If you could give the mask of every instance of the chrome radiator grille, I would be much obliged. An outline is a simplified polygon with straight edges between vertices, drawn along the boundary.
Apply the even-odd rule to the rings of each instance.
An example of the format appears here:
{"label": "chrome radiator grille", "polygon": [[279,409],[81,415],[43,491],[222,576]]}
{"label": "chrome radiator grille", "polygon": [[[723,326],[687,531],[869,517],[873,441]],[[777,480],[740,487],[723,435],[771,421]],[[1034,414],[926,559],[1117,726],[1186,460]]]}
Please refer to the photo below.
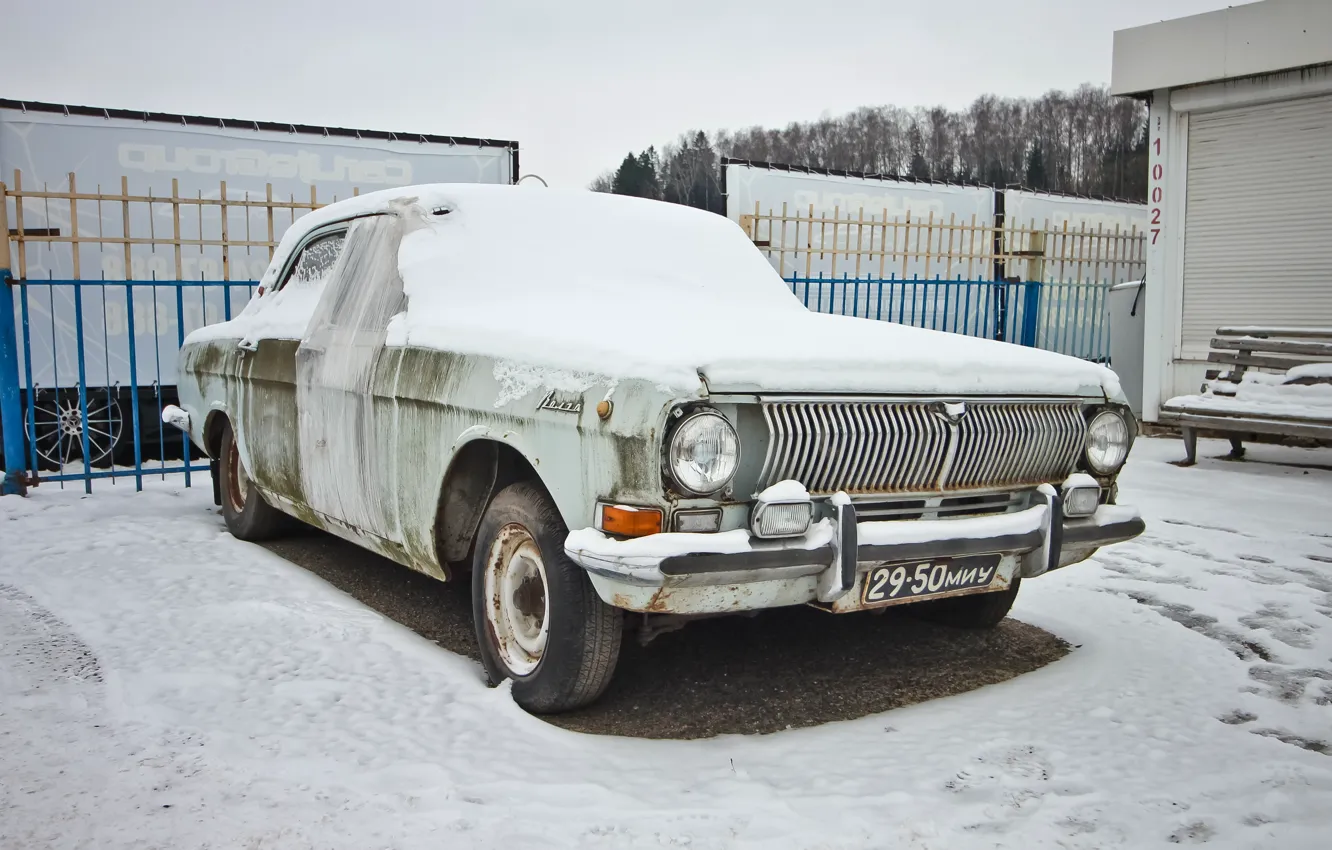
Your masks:
{"label": "chrome radiator grille", "polygon": [[959,418],[961,406],[936,402],[763,402],[762,409],[770,437],[759,488],[788,478],[800,481],[813,493],[920,493],[1018,486],[1058,480],[1075,470],[1084,442],[1086,425],[1079,403],[1047,402],[968,402]]}

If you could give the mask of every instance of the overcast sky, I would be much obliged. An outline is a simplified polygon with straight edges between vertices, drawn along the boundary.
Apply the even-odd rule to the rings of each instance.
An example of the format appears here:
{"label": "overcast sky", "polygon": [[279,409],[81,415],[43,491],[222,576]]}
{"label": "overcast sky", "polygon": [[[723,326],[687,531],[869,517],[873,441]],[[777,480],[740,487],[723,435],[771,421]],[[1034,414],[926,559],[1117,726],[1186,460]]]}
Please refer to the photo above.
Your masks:
{"label": "overcast sky", "polygon": [[779,125],[878,104],[964,106],[982,92],[1021,97],[1110,79],[1113,30],[1225,7],[1216,0],[726,0],[639,3],[628,0],[467,0],[327,0],[297,3],[280,0],[173,0],[28,2],[6,2],[0,97],[298,123],[514,139],[521,143],[522,171],[539,174],[555,185],[583,185],[633,151],[670,141],[683,130]]}

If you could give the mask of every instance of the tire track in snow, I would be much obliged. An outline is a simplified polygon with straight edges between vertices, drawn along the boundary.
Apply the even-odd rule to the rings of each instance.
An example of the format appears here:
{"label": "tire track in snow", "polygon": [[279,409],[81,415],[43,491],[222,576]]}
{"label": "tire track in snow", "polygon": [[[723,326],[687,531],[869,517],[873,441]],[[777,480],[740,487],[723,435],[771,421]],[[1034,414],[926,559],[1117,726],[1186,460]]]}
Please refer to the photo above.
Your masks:
{"label": "tire track in snow", "polygon": [[10,585],[0,584],[0,663],[0,676],[4,676],[4,690],[12,694],[34,695],[49,694],[82,699],[87,705],[94,701],[100,703],[101,667],[97,657],[69,626],[25,593]]}
{"label": "tire track in snow", "polygon": [[[103,675],[99,658],[66,623],[15,586],[0,583],[0,762],[4,765],[0,787],[0,847],[43,847],[69,841],[68,827],[79,828],[80,808],[87,792],[107,782],[107,776],[87,771],[82,760],[87,753],[107,750],[108,744],[101,721],[104,714]],[[61,812],[57,817],[35,818],[26,813],[39,810]],[[53,774],[69,780],[52,781]]]}

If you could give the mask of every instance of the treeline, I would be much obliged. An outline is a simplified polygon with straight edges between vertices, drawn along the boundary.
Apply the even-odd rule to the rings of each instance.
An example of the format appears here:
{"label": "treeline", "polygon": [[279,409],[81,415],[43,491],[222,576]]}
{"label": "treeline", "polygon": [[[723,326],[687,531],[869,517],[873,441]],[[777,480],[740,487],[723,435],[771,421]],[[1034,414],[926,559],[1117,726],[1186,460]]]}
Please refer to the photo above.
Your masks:
{"label": "treeline", "polygon": [[1145,201],[1147,185],[1146,107],[1136,100],[1112,97],[1107,87],[1085,84],[1071,92],[1052,91],[1038,98],[978,97],[966,110],[952,111],[941,107],[906,109],[894,106],[866,107],[835,118],[791,124],[781,129],[752,128],[712,133],[691,130],[663,148],[628,154],[617,168],[598,177],[591,185],[593,190],[655,198],[724,213],[720,164],[723,157],[940,181],[1021,187],[1052,192]]}

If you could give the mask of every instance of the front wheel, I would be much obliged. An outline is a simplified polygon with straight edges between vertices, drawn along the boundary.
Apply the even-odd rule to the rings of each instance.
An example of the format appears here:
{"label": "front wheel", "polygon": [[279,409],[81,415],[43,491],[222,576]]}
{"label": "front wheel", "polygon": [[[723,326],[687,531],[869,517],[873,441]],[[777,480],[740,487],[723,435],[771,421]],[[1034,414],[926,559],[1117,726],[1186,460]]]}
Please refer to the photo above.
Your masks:
{"label": "front wheel", "polygon": [[226,421],[223,426],[221,454],[219,460],[219,471],[222,478],[220,487],[224,520],[229,532],[238,539],[246,541],[258,541],[270,539],[279,535],[285,528],[287,521],[286,516],[268,504],[253,486],[239,453],[231,423]]}
{"label": "front wheel", "polygon": [[482,661],[491,683],[512,679],[514,700],[530,712],[553,713],[581,707],[597,700],[611,680],[620,649],[623,626],[622,612],[601,601],[584,571],[564,554],[565,524],[546,493],[537,485],[520,481],[497,493],[483,517],[475,547],[472,581],[474,620]]}
{"label": "front wheel", "polygon": [[1008,615],[1019,591],[1021,578],[1014,575],[1010,588],[1005,590],[948,598],[907,606],[909,611],[918,618],[958,628],[973,629],[987,629],[995,627]]}

